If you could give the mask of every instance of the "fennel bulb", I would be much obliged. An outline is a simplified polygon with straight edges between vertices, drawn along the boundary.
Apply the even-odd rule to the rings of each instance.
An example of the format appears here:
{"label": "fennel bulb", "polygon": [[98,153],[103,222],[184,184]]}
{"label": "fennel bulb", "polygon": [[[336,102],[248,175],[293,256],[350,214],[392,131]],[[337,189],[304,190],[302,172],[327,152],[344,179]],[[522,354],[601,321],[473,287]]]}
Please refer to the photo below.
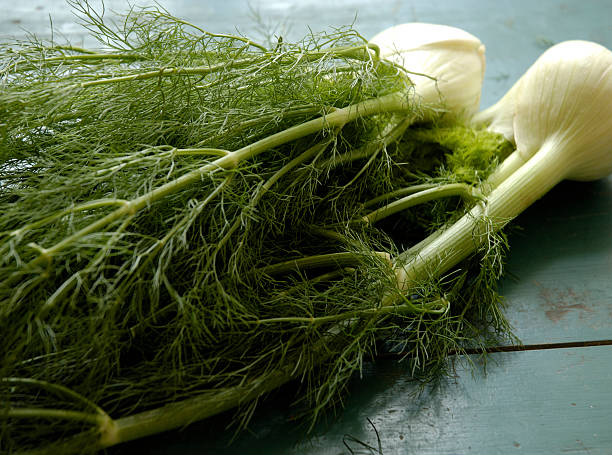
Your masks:
{"label": "fennel bulb", "polygon": [[[407,69],[415,86],[415,91],[427,109],[440,112],[448,112],[452,117],[469,118],[478,111],[485,68],[485,47],[477,37],[461,29],[444,25],[421,23],[405,23],[385,30],[374,36],[369,42],[380,47],[380,55]],[[425,120],[431,120],[434,116],[433,112],[425,112]]]}
{"label": "fennel bulb", "polygon": [[567,166],[568,174],[565,178],[572,180],[594,180],[605,176],[612,172],[612,164],[609,157],[610,143],[610,127],[608,119],[612,118],[612,62],[611,52],[603,46],[589,41],[573,40],[556,44],[543,53],[527,71],[497,103],[474,116],[472,120],[474,124],[487,124],[489,129],[499,133],[515,143],[517,149],[490,178],[490,183],[493,188],[531,158],[546,143],[559,152],[560,165]]}
{"label": "fennel bulb", "polygon": [[508,112],[513,112],[513,130],[517,148],[485,184],[487,192],[492,189],[484,204],[480,204],[399,266],[399,281],[404,288],[413,280],[421,279],[433,270],[442,273],[485,244],[488,239],[487,232],[499,230],[562,180],[596,180],[612,173],[612,52],[600,44],[584,41],[567,41],[554,46],[545,52],[510,91],[492,111],[506,121],[509,117]]}

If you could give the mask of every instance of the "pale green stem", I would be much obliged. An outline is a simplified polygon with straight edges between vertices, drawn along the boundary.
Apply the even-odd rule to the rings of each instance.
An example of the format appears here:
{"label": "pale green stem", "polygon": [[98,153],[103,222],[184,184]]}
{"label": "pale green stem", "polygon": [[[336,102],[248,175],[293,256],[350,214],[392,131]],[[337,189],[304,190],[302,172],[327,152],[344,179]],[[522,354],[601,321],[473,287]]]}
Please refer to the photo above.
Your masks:
{"label": "pale green stem", "polygon": [[406,196],[426,190],[438,187],[438,185],[434,184],[419,184],[399,189],[382,195],[363,203],[363,207],[367,208],[377,204],[388,200]]}
{"label": "pale green stem", "polygon": [[376,147],[374,147],[370,146],[362,147],[352,150],[349,152],[329,158],[318,166],[324,169],[333,169],[348,163],[370,157],[375,150],[376,152]]}
{"label": "pale green stem", "polygon": [[68,410],[40,408],[8,408],[10,409],[0,411],[0,419],[19,418],[29,419],[36,418],[53,419],[68,420],[88,423],[99,426],[108,423],[108,417],[98,414],[94,414]]}
{"label": "pale green stem", "polygon": [[416,244],[412,246],[408,249],[398,254],[394,261],[396,263],[404,263],[412,256],[416,254],[426,246],[442,234],[443,230],[441,229],[437,229],[431,234]]}
{"label": "pale green stem", "polygon": [[[293,364],[287,368],[276,370],[264,376],[252,380],[242,385],[224,389],[217,389],[209,393],[204,393],[195,397],[115,420],[102,435],[99,442],[99,447],[104,448],[185,426],[192,423],[218,414],[254,400],[276,389],[295,378],[298,374]],[[326,354],[321,354],[322,361]]]}
{"label": "pale green stem", "polygon": [[[192,218],[187,216],[183,218],[182,217],[181,221],[174,225],[172,229],[166,233],[166,234],[161,240],[157,241],[153,248],[147,251],[147,259],[141,263],[143,265],[147,263],[157,251],[163,247],[178,230],[188,222]],[[202,205],[198,207],[200,213],[207,204],[211,201],[218,195],[219,195],[225,186],[231,181],[233,176],[229,175],[231,176],[226,177],[220,185],[216,187],[214,191],[203,201]]]}
{"label": "pale green stem", "polygon": [[[322,151],[326,148],[330,141],[324,141],[326,142],[316,144],[305,151],[286,164],[264,183],[251,200],[249,204],[249,209],[254,209],[265,194],[271,188],[285,175],[291,170]],[[239,217],[230,228],[223,238],[219,242],[216,248],[217,252],[221,250],[241,224],[242,221]]]}
{"label": "pale green stem", "polygon": [[[119,208],[69,236],[49,248],[41,248],[41,254],[30,262],[26,267],[34,267],[45,261],[50,262],[53,256],[82,238],[92,233],[102,231],[110,224],[125,216],[131,216],[158,200],[175,193],[195,183],[204,176],[222,170],[228,170],[234,168],[241,162],[252,158],[270,149],[331,127],[338,127],[359,118],[383,112],[397,112],[406,111],[409,107],[405,94],[399,92],[364,101],[335,111],[329,114],[289,128],[285,130],[274,134],[221,157],[214,161],[179,177],[147,193],[124,204]],[[10,284],[12,278],[8,278],[2,285]]]}
{"label": "pale green stem", "polygon": [[[67,48],[57,47],[54,49],[66,49],[81,52],[85,55],[62,55],[41,59],[45,63],[75,61],[118,60],[136,60],[141,58],[140,56],[129,54],[114,54],[98,53],[78,48]],[[18,69],[21,71],[33,70],[39,67],[29,61],[17,61],[5,70],[12,69]]]}
{"label": "pale green stem", "polygon": [[400,138],[406,130],[413,122],[413,118],[405,118],[394,124],[389,124],[380,134],[378,139],[359,148],[340,155],[329,158],[318,166],[324,169],[332,169],[354,161],[370,157],[379,150]]}
{"label": "pale green stem", "polygon": [[425,305],[414,304],[408,301],[406,303],[398,305],[390,305],[344,312],[340,314],[317,317],[284,317],[264,319],[254,321],[251,323],[257,325],[264,324],[287,323],[302,323],[316,325],[358,318],[376,316],[380,316],[391,313],[401,314],[406,313],[421,313],[442,314],[448,310],[449,304],[445,299],[440,299]]}
{"label": "pale green stem", "polygon": [[76,60],[80,61],[95,60],[102,60],[106,59],[117,60],[129,60],[140,59],[141,57],[137,55],[129,54],[116,54],[94,53],[87,53],[83,55],[68,55],[49,57],[44,59],[43,62],[65,61]]}
{"label": "pale green stem", "polygon": [[111,206],[123,206],[129,203],[129,201],[121,199],[100,199],[85,203],[63,210],[55,214],[24,226],[9,233],[11,236],[16,237],[20,236],[26,231],[39,228],[69,214]]}
{"label": "pale green stem", "polygon": [[80,47],[68,45],[66,46],[62,45],[58,45],[53,47],[53,49],[60,50],[64,50],[78,52],[85,54],[95,54],[98,52],[96,51]]}
{"label": "pale green stem", "polygon": [[311,279],[309,278],[306,282],[302,282],[298,283],[284,291],[281,292],[280,295],[287,296],[301,289],[303,289],[304,285],[308,286],[313,284],[327,282],[331,281],[346,275],[354,272],[356,268],[349,267],[345,267],[340,269],[331,271],[317,276]]}
{"label": "pale green stem", "polygon": [[313,284],[331,281],[341,276],[351,273],[355,272],[356,269],[351,267],[346,267],[339,270],[335,270],[315,277],[309,280],[308,279],[309,283]]}
{"label": "pale green stem", "polygon": [[55,305],[55,303],[60,301],[60,299],[76,285],[80,282],[81,278],[81,271],[79,270],[72,275],[61,284],[49,297],[42,306],[39,312],[38,317],[43,319],[48,313]]}
{"label": "pale green stem", "polygon": [[[251,58],[247,59],[241,59],[209,66],[180,68],[161,68],[156,70],[137,73],[115,77],[104,77],[100,79],[84,82],[79,85],[84,88],[100,85],[117,83],[138,80],[144,80],[154,78],[176,76],[197,75],[202,76],[226,69],[231,68],[239,67],[243,65],[247,65],[256,62]],[[262,61],[262,58],[257,59]]]}
{"label": "pale green stem", "polygon": [[[488,194],[523,165],[525,162],[518,151],[515,151],[503,161],[493,173],[488,177],[486,181],[481,184],[480,188],[484,196]],[[395,261],[399,263],[404,262],[428,245],[441,235],[443,229],[438,229],[420,242],[416,244],[409,249],[399,254]]]}
{"label": "pale green stem", "polygon": [[[303,370],[302,364],[297,360],[283,368],[278,369],[237,386],[225,389],[217,389],[192,398],[173,403],[154,409],[115,420],[111,425],[107,424],[99,441],[99,447],[104,448],[174,429],[183,427],[194,422],[210,417],[257,399],[289,382],[299,376]],[[343,336],[330,334],[331,339],[324,337],[312,348],[319,353],[318,360],[322,363],[331,356],[331,351],[324,347],[340,338],[345,342]]]}
{"label": "pale green stem", "polygon": [[88,269],[94,269],[99,263],[105,259],[111,247],[115,244],[118,239],[133,220],[133,215],[124,220],[117,230],[116,230],[108,240],[103,248],[99,250],[95,256],[90,262],[88,266],[78,271],[65,281],[56,290],[45,302],[38,313],[39,318],[45,318],[49,311],[55,307],[56,302],[61,302],[60,298],[74,286],[80,279],[81,272]]}
{"label": "pale green stem", "polygon": [[176,149],[172,151],[172,155],[175,156],[198,155],[223,156],[228,155],[226,154],[232,153],[227,150],[215,148],[185,148],[181,149]]}
{"label": "pale green stem", "polygon": [[95,410],[97,414],[108,417],[105,411],[97,405],[80,394],[64,386],[58,384],[50,383],[46,381],[29,378],[8,377],[0,379],[0,382],[10,384],[32,386],[38,387],[54,393],[66,396],[76,400]]}
{"label": "pale green stem", "polygon": [[349,245],[354,244],[353,240],[346,236],[336,231],[313,225],[309,225],[309,230],[313,233],[329,239],[341,242]]}
{"label": "pale green stem", "polygon": [[167,68],[160,68],[156,70],[143,72],[122,76],[100,79],[81,83],[80,86],[85,88],[97,85],[107,84],[163,77],[193,75],[203,76],[209,74],[229,68],[234,68],[254,63],[257,61],[269,61],[269,57],[278,58],[285,56],[290,56],[297,60],[312,61],[326,56],[333,57],[341,57],[354,58],[360,60],[364,60],[366,55],[370,55],[367,45],[354,47],[340,47],[323,51],[318,51],[302,54],[262,54],[255,59],[251,58],[240,59],[208,66],[179,68],[175,67]]}
{"label": "pale green stem", "polygon": [[499,230],[557,184],[564,179],[568,171],[568,161],[547,142],[532,158],[508,177],[488,195],[486,204],[479,204],[455,223],[446,229],[406,263],[396,265],[398,282],[401,289],[408,289],[413,283],[434,275],[439,276],[484,245],[490,232]]}
{"label": "pale green stem", "polygon": [[[105,448],[171,430],[183,427],[194,422],[208,418],[252,401],[278,388],[299,376],[301,372],[299,361],[234,387],[206,392],[192,398],[165,405],[158,408],[125,417],[113,421],[99,422],[101,436],[96,447]],[[64,447],[65,453],[77,453],[80,449],[79,444],[81,440],[77,437],[74,444],[67,442]],[[329,350],[322,349],[318,361],[323,362],[331,355]],[[332,341],[322,339],[317,346],[323,346]],[[393,307],[389,307],[385,312],[392,312]]]}
{"label": "pale green stem", "polygon": [[110,161],[121,163],[116,165],[96,171],[95,175],[102,175],[119,171],[129,166],[139,164],[146,160],[155,160],[161,158],[168,158],[173,159],[178,156],[224,156],[230,153],[228,150],[213,148],[192,148],[163,150],[162,147],[146,149],[127,156],[123,156],[114,158]]}
{"label": "pale green stem", "polygon": [[[184,216],[181,220],[174,225],[166,234],[144,253],[147,256],[142,260],[138,261],[138,267],[131,273],[129,278],[122,282],[121,286],[128,287],[135,280],[139,278],[138,270],[141,270],[152,261],[155,256],[179,230],[188,223],[192,216]],[[208,196],[198,208],[200,213],[213,199],[219,195],[232,179],[234,175],[229,175]],[[130,328],[130,333],[134,334],[144,322],[140,322]]]}
{"label": "pale green stem", "polygon": [[[262,115],[256,118],[244,121],[235,125],[233,125],[229,128],[201,142],[197,145],[203,144],[207,142],[213,142],[218,139],[231,132],[235,133],[246,129],[254,125],[258,125],[274,119],[279,115],[277,114],[271,114],[269,115]],[[284,119],[296,116],[311,114],[314,115],[321,113],[321,106],[304,106],[302,107],[296,108],[282,112],[282,116]],[[329,112],[336,110],[336,108],[328,107]]]}
{"label": "pale green stem", "polygon": [[[343,252],[341,253],[335,253],[316,255],[301,258],[287,261],[270,265],[255,270],[259,273],[264,273],[269,275],[315,268],[332,266],[341,267],[360,264],[363,260],[363,256],[352,252]],[[384,252],[375,252],[373,253],[391,264],[391,259],[389,254]]]}
{"label": "pale green stem", "polygon": [[506,179],[522,166],[526,162],[523,158],[518,150],[516,150],[507,157],[487,179],[483,186],[483,190],[487,193],[491,191],[501,184]]}
{"label": "pale green stem", "polygon": [[354,184],[374,161],[382,149],[382,147],[377,147],[373,152],[367,161],[348,183],[344,184],[341,188],[345,189],[349,187]]}
{"label": "pale green stem", "polygon": [[400,199],[378,209],[364,216],[362,220],[367,223],[374,223],[406,209],[429,201],[446,197],[460,196],[466,199],[480,198],[474,188],[466,184],[457,183],[455,184],[449,184],[436,187],[413,194]]}
{"label": "pale green stem", "polygon": [[345,189],[354,184],[375,160],[377,156],[387,145],[401,137],[401,136],[413,121],[413,118],[409,117],[401,119],[401,121],[394,125],[386,127],[378,140],[364,147],[364,151],[370,154],[368,160],[354,176],[349,182],[341,186],[340,189]]}

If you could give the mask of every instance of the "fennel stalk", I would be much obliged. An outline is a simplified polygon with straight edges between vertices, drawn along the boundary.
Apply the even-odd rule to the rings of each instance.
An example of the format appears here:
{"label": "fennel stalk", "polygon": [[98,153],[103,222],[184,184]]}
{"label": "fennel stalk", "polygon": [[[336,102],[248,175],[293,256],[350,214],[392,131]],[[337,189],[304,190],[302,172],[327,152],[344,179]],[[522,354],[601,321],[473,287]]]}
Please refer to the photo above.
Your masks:
{"label": "fennel stalk", "polygon": [[[86,445],[93,450],[176,427],[238,406],[238,426],[245,426],[257,401],[282,383],[295,380],[302,385],[297,398],[309,406],[313,418],[338,402],[348,379],[367,357],[383,347],[405,351],[415,373],[429,379],[445,371],[447,354],[473,345],[486,346],[498,335],[510,337],[495,288],[505,247],[503,234],[486,231],[491,247],[479,251],[449,273],[422,274],[400,284],[390,259],[421,244],[422,237],[460,218],[472,207],[474,194],[511,148],[500,136],[458,124],[418,123],[429,115],[415,98],[409,72],[379,57],[378,50],[351,28],[313,35],[298,43],[277,42],[270,48],[243,37],[208,33],[157,8],[134,9],[114,26],[83,2],[72,3],[105,49],[89,50],[35,40],[2,47],[0,110],[3,120],[0,142],[0,329],[10,350],[0,352],[3,450],[80,451]],[[392,201],[409,188],[423,190],[416,206],[395,214]],[[400,298],[397,305],[382,305],[384,296]]]}

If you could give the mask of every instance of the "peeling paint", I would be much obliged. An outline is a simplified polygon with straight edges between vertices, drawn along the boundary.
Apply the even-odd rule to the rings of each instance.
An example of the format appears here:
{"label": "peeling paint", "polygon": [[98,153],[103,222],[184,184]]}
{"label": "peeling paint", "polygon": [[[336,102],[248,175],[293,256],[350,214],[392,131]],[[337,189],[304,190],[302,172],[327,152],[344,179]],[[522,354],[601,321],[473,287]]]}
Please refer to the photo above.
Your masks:
{"label": "peeling paint", "polygon": [[592,313],[594,312],[589,303],[589,291],[579,292],[570,287],[563,290],[545,287],[539,284],[540,290],[538,296],[542,300],[541,304],[544,308],[546,317],[555,324],[561,321],[566,315],[572,311],[579,312],[578,317],[583,318],[585,313]]}

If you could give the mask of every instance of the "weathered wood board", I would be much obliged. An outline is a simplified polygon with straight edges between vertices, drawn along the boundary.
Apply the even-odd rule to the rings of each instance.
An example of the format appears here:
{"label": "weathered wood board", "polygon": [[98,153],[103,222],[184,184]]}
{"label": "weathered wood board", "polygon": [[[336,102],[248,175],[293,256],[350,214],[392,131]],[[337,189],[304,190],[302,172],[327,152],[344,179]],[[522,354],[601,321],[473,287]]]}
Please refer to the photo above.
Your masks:
{"label": "weathered wood board", "polygon": [[[348,440],[346,434],[378,447],[369,418],[379,433],[384,454],[540,454],[583,453],[593,455],[612,455],[612,345],[491,354],[486,376],[459,365],[456,376],[439,388],[414,397],[416,389],[403,365],[387,360],[366,366],[363,379],[355,378],[345,409],[305,437],[303,429],[292,422],[286,396],[282,391],[256,414],[249,432],[241,436],[227,448],[230,432],[226,430],[227,416],[195,424],[182,432],[172,432],[118,448],[112,453],[190,454],[318,454],[377,453]],[[487,68],[481,105],[485,108],[497,100],[549,44],[569,39],[589,39],[612,48],[612,3],[608,0],[565,1],[541,0],[487,1],[483,0],[443,1],[424,0],[376,2],[364,0],[240,1],[159,0],[171,12],[215,32],[239,31],[249,34],[256,30],[250,10],[257,11],[264,23],[275,25],[277,35],[300,37],[308,26],[316,30],[353,23],[367,37],[389,26],[408,21],[443,23],[464,28],[479,37],[487,47]],[[501,285],[508,304],[507,314],[524,344],[565,343],[612,339],[612,178],[590,183],[563,183],[521,216],[516,222],[523,229],[510,232],[511,249],[507,269],[510,274]],[[0,37],[25,35],[23,29],[43,34],[48,31],[50,13],[56,29],[78,44],[84,39],[64,1],[0,0]],[[106,0],[107,9],[124,10],[125,1]]]}
{"label": "weathered wood board", "polygon": [[419,387],[408,379],[409,375],[402,364],[386,360],[366,367],[363,379],[354,381],[344,411],[332,423],[318,425],[310,438],[303,437],[303,429],[290,420],[292,415],[281,395],[274,402],[274,406],[256,414],[248,434],[244,434],[228,447],[228,437],[221,434],[225,420],[197,423],[184,431],[150,438],[145,445],[134,443],[117,450],[118,454],[140,453],[193,455],[207,453],[222,455],[255,454],[337,455],[350,453],[343,441],[357,454],[376,454],[353,440],[357,439],[378,448],[376,434],[367,419],[373,423],[379,434],[383,454],[453,455],[474,454],[490,455],[523,453],[533,455],[575,453],[606,455],[612,452],[612,346],[576,348],[490,354],[485,376],[482,369],[473,369],[463,363],[457,366],[456,377],[447,380],[434,390],[427,389],[418,396]]}
{"label": "weathered wood board", "polygon": [[522,229],[512,229],[510,235],[510,249],[507,267],[508,276],[502,282],[502,292],[507,302],[507,314],[515,329],[516,335],[526,344],[532,344],[612,339],[612,177],[596,182],[564,182],[530,208],[513,223]]}

